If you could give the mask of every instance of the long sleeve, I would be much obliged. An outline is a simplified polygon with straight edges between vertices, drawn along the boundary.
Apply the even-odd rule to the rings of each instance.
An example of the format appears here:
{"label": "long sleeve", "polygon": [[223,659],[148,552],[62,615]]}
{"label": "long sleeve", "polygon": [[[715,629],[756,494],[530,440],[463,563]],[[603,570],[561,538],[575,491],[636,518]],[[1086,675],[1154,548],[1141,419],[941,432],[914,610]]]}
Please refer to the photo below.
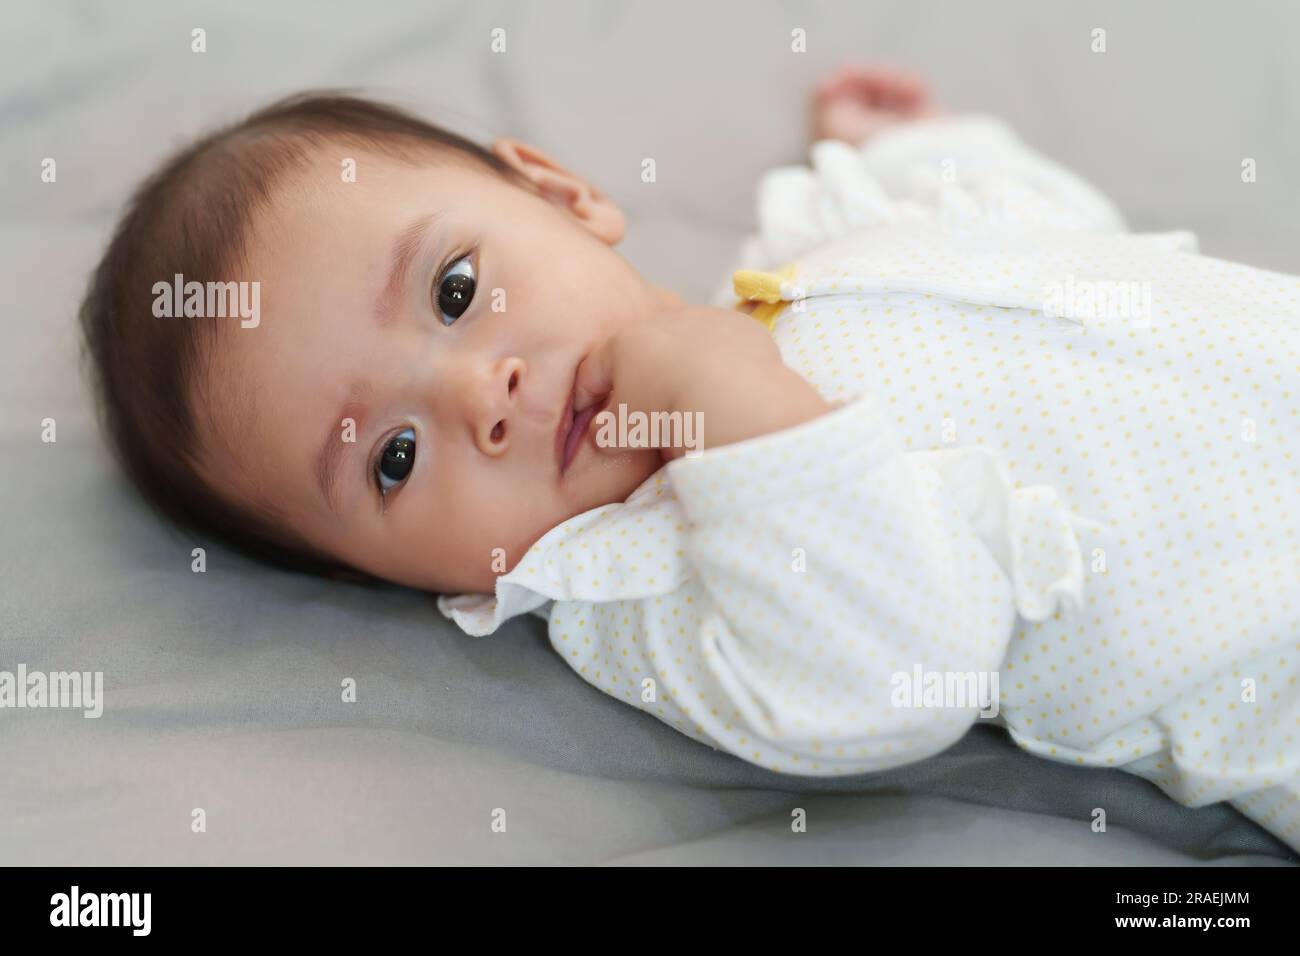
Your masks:
{"label": "long sleeve", "polygon": [[[808,164],[780,167],[765,173],[758,186],[756,206],[757,232],[745,238],[727,275],[737,270],[772,271],[819,247],[859,230],[921,222],[949,234],[1017,235],[1038,231],[1114,233],[1127,231],[1124,219],[1112,202],[1088,182],[1026,145],[1007,124],[991,116],[974,114],[917,121],[890,128],[860,147],[834,140],[820,140],[810,147]],[[728,280],[717,287],[712,302],[725,308],[735,301]]]}
{"label": "long sleeve", "polygon": [[[678,552],[692,573],[672,592],[634,602],[557,602],[551,615],[551,643],[587,680],[706,743],[783,773],[826,775],[885,769],[941,751],[963,735],[992,695],[926,702],[916,691],[929,676],[985,689],[1002,661],[1018,612],[1047,614],[1081,587],[1078,547],[1060,508],[1028,494],[1024,498],[973,459],[982,449],[907,454],[873,400],[865,396],[799,426],[673,461],[665,470],[680,507]],[[985,483],[982,491],[950,489],[953,481]],[[1033,561],[1038,579],[1027,580],[1020,567]]]}
{"label": "long sleeve", "polygon": [[973,199],[981,207],[971,211],[983,214],[992,229],[1016,231],[1028,228],[1110,233],[1127,231],[1119,210],[1102,192],[1081,177],[1024,143],[1010,126],[995,117],[981,114],[967,114],[904,124],[883,133],[855,151],[861,167],[895,200],[911,200],[941,210],[947,202],[956,206],[946,214],[960,216]]}

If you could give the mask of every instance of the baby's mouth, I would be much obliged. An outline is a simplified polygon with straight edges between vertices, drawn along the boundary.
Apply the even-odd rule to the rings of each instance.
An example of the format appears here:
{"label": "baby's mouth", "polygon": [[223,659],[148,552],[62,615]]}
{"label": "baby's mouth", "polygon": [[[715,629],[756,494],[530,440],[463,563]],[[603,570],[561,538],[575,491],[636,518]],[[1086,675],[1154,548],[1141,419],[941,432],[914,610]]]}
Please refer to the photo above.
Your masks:
{"label": "baby's mouth", "polygon": [[556,438],[556,451],[559,473],[561,478],[577,453],[585,437],[591,421],[594,417],[607,403],[609,396],[605,396],[585,409],[575,411],[573,394],[576,389],[576,368],[574,385],[571,389],[557,427]]}

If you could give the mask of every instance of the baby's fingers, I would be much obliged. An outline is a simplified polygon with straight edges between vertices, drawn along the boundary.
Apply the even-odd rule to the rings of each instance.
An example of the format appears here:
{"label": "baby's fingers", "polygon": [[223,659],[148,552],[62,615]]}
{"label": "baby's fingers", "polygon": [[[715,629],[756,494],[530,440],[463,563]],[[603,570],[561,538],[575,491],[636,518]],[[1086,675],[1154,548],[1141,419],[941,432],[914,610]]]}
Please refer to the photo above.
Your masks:
{"label": "baby's fingers", "polygon": [[827,77],[816,89],[816,98],[821,99],[850,95],[882,108],[901,107],[915,107],[925,103],[929,98],[929,88],[925,81],[915,73],[884,66],[868,67],[847,64]]}

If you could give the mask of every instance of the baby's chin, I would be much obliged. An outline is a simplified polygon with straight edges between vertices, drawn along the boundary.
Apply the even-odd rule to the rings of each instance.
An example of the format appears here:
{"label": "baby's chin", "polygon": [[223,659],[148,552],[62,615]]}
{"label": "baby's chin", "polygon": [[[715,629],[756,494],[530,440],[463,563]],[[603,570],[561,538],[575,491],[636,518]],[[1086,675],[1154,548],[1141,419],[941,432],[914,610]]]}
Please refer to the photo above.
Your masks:
{"label": "baby's chin", "polygon": [[643,484],[658,472],[666,464],[657,448],[611,450],[594,456],[587,469],[581,477],[583,483],[591,491],[584,495],[583,504],[569,517],[606,504],[625,501]]}
{"label": "baby's chin", "polygon": [[663,458],[656,449],[638,449],[598,455],[590,460],[581,476],[574,475],[576,496],[531,535],[525,536],[507,556],[506,570],[494,570],[494,574],[478,580],[475,588],[461,588],[461,591],[493,592],[499,575],[512,571],[532,546],[564,523],[599,507],[624,502],[663,467]]}

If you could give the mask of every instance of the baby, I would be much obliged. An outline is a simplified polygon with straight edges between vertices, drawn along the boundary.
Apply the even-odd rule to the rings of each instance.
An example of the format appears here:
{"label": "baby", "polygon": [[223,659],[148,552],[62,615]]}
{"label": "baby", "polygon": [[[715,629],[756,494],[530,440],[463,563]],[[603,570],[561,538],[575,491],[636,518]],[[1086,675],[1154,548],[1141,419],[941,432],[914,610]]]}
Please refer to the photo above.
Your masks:
{"label": "baby", "polygon": [[[81,315],[111,446],[147,499],[172,520],[282,564],[336,576],[364,575],[441,593],[440,610],[479,636],[526,612],[546,618],[552,645],[583,678],[699,740],[780,772],[822,776],[884,769],[944,750],[983,715],[1044,758],[1131,770],[1191,806],[1225,799],[1300,848],[1300,608],[1300,475],[1292,446],[1300,381],[1300,284],[1293,278],[1198,256],[1189,233],[1129,235],[1116,209],[1092,187],[1028,149],[993,118],[941,116],[922,83],[896,73],[849,68],[827,79],[815,97],[812,166],[773,170],[759,187],[759,233],[746,243],[728,287],[706,308],[646,281],[615,252],[626,222],[607,195],[533,146],[506,138],[485,149],[397,110],[341,96],[296,96],[190,146],[149,179],[133,198],[92,281]],[[694,444],[635,426],[686,419],[702,424]]]}

